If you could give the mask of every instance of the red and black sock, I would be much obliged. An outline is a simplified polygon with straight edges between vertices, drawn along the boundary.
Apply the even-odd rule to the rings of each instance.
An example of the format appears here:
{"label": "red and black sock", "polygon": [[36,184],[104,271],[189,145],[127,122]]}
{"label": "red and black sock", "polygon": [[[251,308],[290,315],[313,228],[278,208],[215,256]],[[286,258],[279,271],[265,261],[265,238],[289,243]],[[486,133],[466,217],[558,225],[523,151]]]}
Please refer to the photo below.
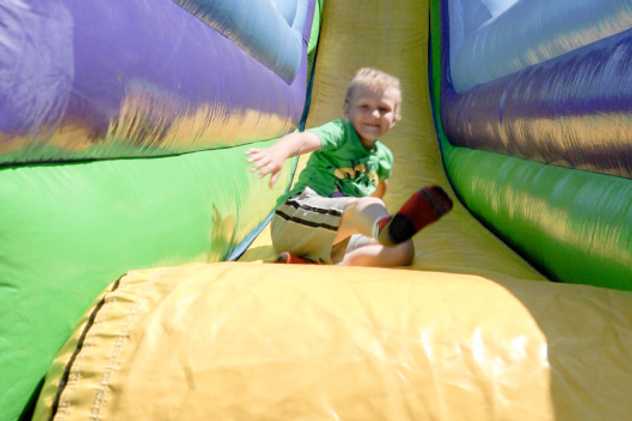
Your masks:
{"label": "red and black sock", "polygon": [[436,221],[452,209],[453,203],[445,191],[440,186],[431,186],[422,189],[416,192],[409,198],[395,215],[388,216],[377,222],[379,233],[377,238],[380,243],[387,246],[393,246],[404,242],[408,240],[424,227]]}

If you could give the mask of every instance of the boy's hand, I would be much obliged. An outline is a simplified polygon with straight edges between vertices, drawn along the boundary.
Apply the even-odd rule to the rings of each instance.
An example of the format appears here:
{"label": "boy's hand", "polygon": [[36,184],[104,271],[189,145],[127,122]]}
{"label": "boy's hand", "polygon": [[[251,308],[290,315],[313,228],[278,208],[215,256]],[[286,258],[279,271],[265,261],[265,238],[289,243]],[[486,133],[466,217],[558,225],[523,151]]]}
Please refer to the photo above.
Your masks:
{"label": "boy's hand", "polygon": [[270,174],[269,186],[272,188],[278,179],[281,170],[286,159],[306,153],[314,151],[320,148],[320,138],[312,133],[304,132],[295,132],[284,136],[272,146],[267,148],[254,148],[247,151],[248,160],[252,165],[252,171],[257,173],[261,178]]}
{"label": "boy's hand", "polygon": [[273,146],[269,148],[254,148],[247,151],[248,160],[252,165],[251,171],[256,172],[260,178],[270,174],[269,186],[272,188],[278,179],[285,160],[286,156],[283,152]]}

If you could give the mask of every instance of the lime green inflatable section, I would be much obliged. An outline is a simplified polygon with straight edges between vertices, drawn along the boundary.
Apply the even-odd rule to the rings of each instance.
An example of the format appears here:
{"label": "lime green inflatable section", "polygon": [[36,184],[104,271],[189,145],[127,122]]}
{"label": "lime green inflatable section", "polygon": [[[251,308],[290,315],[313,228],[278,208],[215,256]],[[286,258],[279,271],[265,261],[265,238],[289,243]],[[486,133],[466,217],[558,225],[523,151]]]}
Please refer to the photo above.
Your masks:
{"label": "lime green inflatable section", "polygon": [[311,69],[313,68],[319,37],[321,21],[321,17],[324,4],[324,0],[318,0],[315,5],[315,7],[311,29],[310,39],[308,46],[308,68]]}
{"label": "lime green inflatable section", "polygon": [[[451,146],[442,128],[438,123],[438,130],[446,170],[456,190],[470,210],[523,256],[554,280],[588,284],[632,291],[632,206],[629,199],[632,195],[632,181],[628,179],[548,165],[480,150]],[[435,117],[440,116],[441,64],[441,30],[440,1],[433,1],[431,10],[432,30],[433,96]]]}
{"label": "lime green inflatable section", "polygon": [[[163,158],[98,161],[65,165],[45,165],[0,169],[0,219],[4,236],[0,250],[0,278],[3,284],[0,296],[0,328],[3,340],[0,344],[0,406],[3,420],[12,419],[15,411],[19,412],[45,373],[54,355],[67,338],[76,322],[95,297],[109,283],[130,269],[197,261],[205,262],[220,261],[271,211],[275,200],[288,183],[281,183],[273,190],[268,189],[267,184],[248,171],[244,147],[202,152]],[[285,170],[287,182],[291,171],[291,162]]]}

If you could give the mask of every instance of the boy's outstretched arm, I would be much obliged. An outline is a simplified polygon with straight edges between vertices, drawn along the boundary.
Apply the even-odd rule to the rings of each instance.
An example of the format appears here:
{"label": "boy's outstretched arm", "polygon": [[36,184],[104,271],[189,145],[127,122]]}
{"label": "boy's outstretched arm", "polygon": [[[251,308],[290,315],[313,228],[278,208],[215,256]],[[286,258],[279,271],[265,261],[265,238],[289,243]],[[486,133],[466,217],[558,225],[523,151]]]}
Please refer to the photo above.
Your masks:
{"label": "boy's outstretched arm", "polygon": [[248,160],[252,165],[252,170],[258,173],[261,178],[270,174],[270,188],[276,183],[280,172],[286,159],[314,151],[319,149],[321,145],[320,138],[315,134],[308,132],[296,132],[284,136],[271,146],[267,148],[254,148],[247,151]]}

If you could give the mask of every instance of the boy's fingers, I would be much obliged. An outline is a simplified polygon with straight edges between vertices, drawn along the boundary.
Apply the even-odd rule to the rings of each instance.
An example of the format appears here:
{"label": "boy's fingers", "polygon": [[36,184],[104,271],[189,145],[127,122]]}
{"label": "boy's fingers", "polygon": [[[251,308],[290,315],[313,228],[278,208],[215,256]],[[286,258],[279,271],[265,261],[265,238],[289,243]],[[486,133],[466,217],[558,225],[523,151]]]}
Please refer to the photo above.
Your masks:
{"label": "boy's fingers", "polygon": [[269,174],[273,173],[271,166],[269,164],[264,166],[259,169],[259,172],[262,177]]}
{"label": "boy's fingers", "polygon": [[263,159],[265,159],[267,155],[262,152],[263,151],[256,149],[251,150],[247,151],[246,156],[247,154],[247,160],[250,162],[254,162]]}
{"label": "boy's fingers", "polygon": [[272,188],[278,179],[280,172],[275,172],[277,173],[272,174],[270,178],[269,185],[270,188]]}
{"label": "boy's fingers", "polygon": [[260,166],[267,161],[269,161],[265,156],[257,155],[253,155],[248,158],[248,162],[255,166],[259,167]]}
{"label": "boy's fingers", "polygon": [[269,162],[261,158],[253,160],[250,160],[251,165],[249,169],[250,171],[251,172],[256,173],[260,176],[258,177],[262,177],[265,175],[270,172],[267,168],[269,166]]}
{"label": "boy's fingers", "polygon": [[250,158],[249,161],[250,162],[259,168],[265,166],[269,165],[272,161],[269,156],[263,155],[258,155]]}
{"label": "boy's fingers", "polygon": [[249,155],[248,161],[251,163],[250,172],[255,173],[261,178],[269,174],[272,174],[270,181],[270,187],[274,184],[278,178],[278,170],[275,170],[275,166],[273,160],[267,155],[256,149],[251,149],[247,151],[248,157]]}
{"label": "boy's fingers", "polygon": [[256,162],[255,161],[254,165],[257,169],[257,170],[262,172],[265,171],[269,172],[268,166],[269,168],[270,166],[270,161],[268,160],[260,160]]}

